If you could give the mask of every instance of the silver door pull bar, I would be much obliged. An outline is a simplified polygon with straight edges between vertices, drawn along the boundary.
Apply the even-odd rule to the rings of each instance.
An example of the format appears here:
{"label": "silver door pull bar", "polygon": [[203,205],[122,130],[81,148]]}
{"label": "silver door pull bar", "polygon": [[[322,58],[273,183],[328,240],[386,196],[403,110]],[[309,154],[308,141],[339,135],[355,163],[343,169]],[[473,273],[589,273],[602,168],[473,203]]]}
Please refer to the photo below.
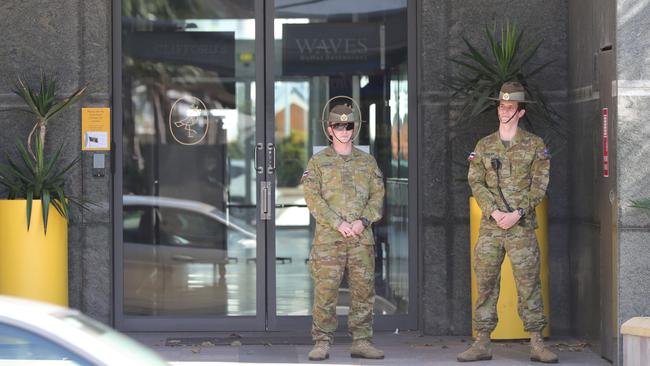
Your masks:
{"label": "silver door pull bar", "polygon": [[255,149],[254,148],[255,165],[255,169],[258,174],[262,174],[263,172],[263,166],[260,166],[258,162],[258,153],[263,150],[263,144],[261,143],[257,143]]}

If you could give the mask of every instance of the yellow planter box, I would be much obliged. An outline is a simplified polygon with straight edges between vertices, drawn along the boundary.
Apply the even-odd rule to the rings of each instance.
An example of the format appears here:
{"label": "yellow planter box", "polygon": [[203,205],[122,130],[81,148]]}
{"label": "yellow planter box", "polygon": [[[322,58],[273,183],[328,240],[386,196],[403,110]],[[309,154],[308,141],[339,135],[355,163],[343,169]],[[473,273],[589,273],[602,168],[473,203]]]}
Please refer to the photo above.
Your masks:
{"label": "yellow planter box", "polygon": [[68,306],[68,221],[50,204],[47,235],[44,235],[41,200],[34,200],[32,209],[30,230],[27,232],[26,213],[26,200],[0,200],[0,294],[21,297],[53,303],[64,306]]}
{"label": "yellow planter box", "polygon": [[[491,335],[491,339],[529,339],[529,334],[524,331],[523,321],[519,318],[517,307],[518,302],[516,288],[510,260],[506,254],[501,271],[500,294],[497,306],[498,322],[497,326]],[[545,315],[549,322],[543,332],[543,336],[550,337],[550,311],[548,269],[548,216],[547,212],[548,200],[546,196],[536,208],[538,227],[535,231],[540,251],[541,277],[542,292]],[[470,197],[470,224],[471,284],[472,316],[474,316],[474,306],[478,295],[476,281],[476,276],[474,271],[473,254],[478,238],[482,212],[474,197]],[[473,330],[473,337],[477,332]]]}

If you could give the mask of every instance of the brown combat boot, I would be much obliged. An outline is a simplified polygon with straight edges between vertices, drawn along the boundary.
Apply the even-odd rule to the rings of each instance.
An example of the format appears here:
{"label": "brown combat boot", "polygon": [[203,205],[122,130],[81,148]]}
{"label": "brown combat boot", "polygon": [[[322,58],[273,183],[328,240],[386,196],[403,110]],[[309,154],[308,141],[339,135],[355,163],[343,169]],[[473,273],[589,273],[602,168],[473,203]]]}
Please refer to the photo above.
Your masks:
{"label": "brown combat boot", "polygon": [[558,363],[558,356],[548,349],[544,347],[543,338],[541,332],[530,332],[530,343],[531,347],[530,360],[535,362],[550,363]]}
{"label": "brown combat boot", "polygon": [[469,349],[457,355],[457,362],[469,362],[485,360],[491,360],[492,358],[490,335],[488,332],[478,332],[476,339]]}
{"label": "brown combat boot", "polygon": [[384,352],[376,348],[368,339],[362,339],[353,341],[352,345],[350,350],[352,358],[380,359],[384,359]]}
{"label": "brown combat boot", "polygon": [[320,340],[315,342],[313,349],[309,352],[308,356],[309,360],[318,361],[329,359],[330,343],[327,341]]}

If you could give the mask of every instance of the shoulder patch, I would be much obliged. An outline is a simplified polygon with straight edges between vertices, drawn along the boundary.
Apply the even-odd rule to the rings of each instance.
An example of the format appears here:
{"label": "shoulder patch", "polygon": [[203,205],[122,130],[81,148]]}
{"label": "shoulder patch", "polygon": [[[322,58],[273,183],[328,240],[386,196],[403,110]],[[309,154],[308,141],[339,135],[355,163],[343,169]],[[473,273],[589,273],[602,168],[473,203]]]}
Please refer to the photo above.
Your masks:
{"label": "shoulder patch", "polygon": [[544,148],[543,153],[545,157],[550,158],[551,156],[548,148]]}
{"label": "shoulder patch", "polygon": [[468,157],[467,159],[468,161],[472,161],[475,160],[476,156],[476,153],[475,152],[471,152]]}

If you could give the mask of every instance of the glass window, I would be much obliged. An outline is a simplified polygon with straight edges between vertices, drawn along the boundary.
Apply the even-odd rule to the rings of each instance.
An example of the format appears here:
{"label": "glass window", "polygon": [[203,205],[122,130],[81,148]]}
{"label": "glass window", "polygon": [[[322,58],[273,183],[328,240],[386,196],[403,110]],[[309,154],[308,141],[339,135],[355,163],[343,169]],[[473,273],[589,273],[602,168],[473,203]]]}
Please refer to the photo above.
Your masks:
{"label": "glass window", "polygon": [[[330,0],[298,2],[289,0],[277,0],[275,4],[274,35],[275,56],[274,89],[275,142],[277,147],[276,230],[276,273],[277,315],[310,315],[313,291],[308,268],[308,258],[315,225],[304,200],[300,179],[310,157],[329,144],[321,123],[323,109],[329,99],[338,96],[349,96],[357,102],[363,122],[355,144],[358,148],[373,155],[384,175],[386,191],[383,218],[373,225],[376,257],[375,266],[375,285],[376,289],[375,314],[383,315],[404,314],[408,313],[408,258],[409,249],[408,226],[408,73],[415,70],[408,70],[407,0],[342,2]],[[350,302],[348,284],[344,279],[340,292],[338,311],[343,316]],[[348,101],[337,99],[328,108]]]}
{"label": "glass window", "polygon": [[0,324],[0,360],[40,360],[38,361],[53,360],[68,361],[68,365],[92,366],[93,364],[83,359],[79,356],[67,349],[55,343],[40,336],[8,324]]}
{"label": "glass window", "polygon": [[[247,235],[232,234],[220,218],[237,218],[250,227],[255,227],[256,181],[254,149],[256,133],[255,4],[254,0],[130,0],[122,2],[122,121],[124,237],[124,313],[128,315],[176,316],[211,315],[255,315],[257,279],[255,261],[256,229],[244,230]],[[194,207],[199,210],[219,212],[213,216],[180,207]]]}
{"label": "glass window", "polygon": [[154,243],[153,236],[153,221],[151,209],[149,208],[125,206],[123,212],[124,241],[126,242],[152,244]]}
{"label": "glass window", "polygon": [[226,226],[216,217],[212,218],[199,213],[175,209],[165,208],[160,208],[159,213],[160,223],[159,228],[161,236],[161,244],[166,245],[188,245],[204,247],[225,249],[225,244]]}

